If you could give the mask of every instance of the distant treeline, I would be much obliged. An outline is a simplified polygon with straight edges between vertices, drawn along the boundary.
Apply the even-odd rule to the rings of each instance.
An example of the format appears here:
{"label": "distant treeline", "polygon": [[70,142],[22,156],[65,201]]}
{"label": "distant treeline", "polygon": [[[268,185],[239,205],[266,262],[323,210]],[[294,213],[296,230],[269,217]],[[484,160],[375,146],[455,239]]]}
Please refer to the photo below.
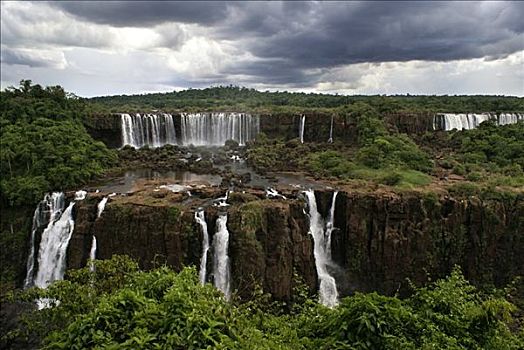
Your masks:
{"label": "distant treeline", "polygon": [[243,87],[233,86],[218,86],[202,89],[190,89],[177,92],[136,95],[120,95],[90,98],[86,100],[94,110],[117,112],[140,110],[209,110],[273,112],[297,112],[301,110],[324,109],[339,110],[358,102],[363,102],[374,108],[378,113],[412,112],[489,112],[524,111],[524,98],[508,96],[497,96],[477,95],[473,96],[397,95],[388,96],[382,95],[338,95],[311,93],[283,92],[263,92]]}

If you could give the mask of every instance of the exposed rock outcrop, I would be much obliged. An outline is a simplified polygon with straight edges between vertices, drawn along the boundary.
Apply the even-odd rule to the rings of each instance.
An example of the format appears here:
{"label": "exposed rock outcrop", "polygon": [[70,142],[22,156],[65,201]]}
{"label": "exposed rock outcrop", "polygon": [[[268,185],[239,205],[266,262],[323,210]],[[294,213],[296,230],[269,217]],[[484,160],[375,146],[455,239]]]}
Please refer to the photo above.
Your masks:
{"label": "exposed rock outcrop", "polygon": [[[333,259],[338,266],[332,272],[336,279],[340,295],[347,295],[354,291],[378,291],[388,294],[407,291],[407,277],[417,284],[425,282],[429,273],[433,279],[449,273],[455,264],[461,265],[467,277],[475,283],[502,285],[511,281],[512,277],[524,274],[524,202],[522,198],[483,200],[473,197],[463,199],[422,194],[366,193],[340,191],[336,201],[335,216],[335,230],[332,236]],[[230,237],[229,253],[231,261],[232,288],[242,297],[249,297],[255,285],[260,285],[276,299],[288,300],[292,294],[295,270],[312,290],[316,290],[317,280],[314,261],[312,237],[308,234],[309,225],[303,199],[267,200],[247,194],[227,208]],[[98,241],[98,258],[105,259],[114,254],[128,254],[138,260],[145,269],[164,262],[178,270],[185,265],[199,265],[202,236],[199,226],[194,219],[194,211],[199,202],[185,204],[166,201],[150,205],[122,202],[117,198],[108,203],[102,217],[96,218],[96,200],[86,200],[76,205],[76,228],[68,252],[68,263],[70,268],[85,266],[92,237],[95,233]],[[318,211],[326,217],[332,196],[331,191],[317,191]],[[210,206],[205,210],[211,241],[215,230],[215,224],[220,208]]]}

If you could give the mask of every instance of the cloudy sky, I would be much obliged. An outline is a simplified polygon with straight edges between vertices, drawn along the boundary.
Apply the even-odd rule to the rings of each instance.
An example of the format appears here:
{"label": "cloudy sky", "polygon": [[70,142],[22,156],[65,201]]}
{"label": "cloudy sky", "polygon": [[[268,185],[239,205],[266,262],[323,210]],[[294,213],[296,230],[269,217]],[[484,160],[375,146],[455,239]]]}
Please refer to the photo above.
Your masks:
{"label": "cloudy sky", "polygon": [[260,89],[353,94],[498,94],[524,96],[524,2],[376,2],[169,2],[165,1],[29,2],[6,1],[1,3],[1,86],[17,85],[20,79],[30,79],[43,85],[61,85],[80,96],[139,93],[204,87],[222,84],[232,84]]}

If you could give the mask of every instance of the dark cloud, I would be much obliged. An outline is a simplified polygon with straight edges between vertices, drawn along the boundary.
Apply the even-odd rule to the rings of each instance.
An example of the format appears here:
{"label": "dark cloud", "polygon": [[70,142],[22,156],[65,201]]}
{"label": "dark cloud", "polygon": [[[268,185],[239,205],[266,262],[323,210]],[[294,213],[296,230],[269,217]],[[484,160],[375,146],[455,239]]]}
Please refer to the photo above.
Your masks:
{"label": "dark cloud", "polygon": [[196,23],[206,25],[210,25],[224,19],[227,14],[227,3],[216,1],[178,2],[166,1],[56,1],[49,3],[55,7],[61,9],[75,16],[91,22],[116,26],[124,26],[135,27],[152,26],[167,22]]}
{"label": "dark cloud", "polygon": [[39,67],[58,68],[62,67],[66,64],[64,56],[61,52],[54,52],[46,51],[48,52],[25,50],[17,50],[2,46],[0,59],[3,64],[14,65],[22,65],[32,67]]}

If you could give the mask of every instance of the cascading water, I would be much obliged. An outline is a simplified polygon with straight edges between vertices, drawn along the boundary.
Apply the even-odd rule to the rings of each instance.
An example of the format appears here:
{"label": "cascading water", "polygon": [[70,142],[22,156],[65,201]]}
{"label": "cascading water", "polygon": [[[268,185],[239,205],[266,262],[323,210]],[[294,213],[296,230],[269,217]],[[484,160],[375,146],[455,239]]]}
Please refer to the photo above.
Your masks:
{"label": "cascading water", "polygon": [[327,221],[326,222],[326,229],[325,234],[326,246],[325,251],[326,249],[326,256],[328,260],[328,261],[332,261],[331,246],[331,238],[333,230],[334,230],[335,208],[338,191],[334,191],[332,201]]}
{"label": "cascading water", "polygon": [[42,238],[39,249],[38,262],[39,266],[34,283],[38,287],[45,288],[52,282],[63,278],[66,266],[66,251],[72,234],[74,229],[74,221],[72,215],[72,210],[75,203],[71,202],[64,212],[59,216],[58,220],[51,220],[49,224],[42,234]]}
{"label": "cascading water", "polygon": [[227,214],[221,214],[217,219],[216,225],[217,227],[216,232],[213,238],[213,269],[214,283],[215,287],[222,291],[228,300],[230,297],[230,270],[228,253],[229,235],[227,227]]}
{"label": "cascading water", "polygon": [[147,145],[153,147],[159,147],[168,144],[177,144],[173,115],[162,113],[164,114],[137,114],[133,115],[127,114],[121,114],[121,125],[123,146],[128,145],[137,148]]}
{"label": "cascading water", "polygon": [[240,145],[244,145],[248,141],[254,139],[259,132],[260,126],[259,116],[242,113],[198,113],[194,114],[182,114],[181,119],[182,144],[187,145],[192,144],[196,146],[222,146],[226,141],[231,139],[237,141]]}
{"label": "cascading water", "polygon": [[93,235],[92,243],[89,256],[89,270],[92,272],[96,271],[95,270],[94,260],[96,259],[97,243],[96,237]]}
{"label": "cascading water", "polygon": [[300,142],[303,143],[304,143],[304,139],[305,121],[305,115],[302,115],[300,120],[299,129],[299,134]]}
{"label": "cascading water", "polygon": [[[319,293],[320,299],[320,303],[329,307],[333,307],[337,305],[338,294],[335,279],[329,273],[327,269],[328,265],[332,264],[330,254],[331,248],[327,249],[327,244],[331,242],[331,236],[334,218],[334,210],[336,198],[336,191],[332,202],[332,206],[328,220],[328,225],[324,225],[324,221],[318,211],[314,191],[309,190],[304,192],[306,196],[308,206],[310,223],[309,233],[313,236],[314,244],[314,252],[315,262],[318,278],[320,282]],[[333,211],[333,216],[330,215]]]}
{"label": "cascading water", "polygon": [[331,118],[330,129],[330,135],[328,141],[328,143],[333,143],[333,128],[334,118],[332,114]]}
{"label": "cascading water", "polygon": [[24,281],[24,288],[28,288],[34,285],[34,280],[35,247],[35,239],[38,229],[55,221],[59,218],[64,207],[64,193],[55,192],[50,195],[46,194],[43,200],[38,204],[33,216],[30,246],[27,263],[27,270],[26,277]]}
{"label": "cascading water", "polygon": [[201,284],[205,284],[206,280],[207,256],[209,248],[209,240],[207,224],[205,218],[205,211],[202,209],[195,212],[195,220],[201,227],[203,235],[202,250],[202,255],[200,263],[199,278]]}
{"label": "cascading water", "polygon": [[514,124],[520,121],[524,121],[524,114],[516,113],[500,113],[502,114],[498,115],[497,121],[498,125],[501,125]]}
{"label": "cascading water", "polygon": [[434,116],[433,121],[433,130],[442,130],[449,131],[454,129],[461,130],[468,130],[476,128],[483,122],[489,120],[494,120],[499,125],[504,125],[517,123],[519,121],[524,120],[524,115],[519,113],[502,113],[498,115],[489,113],[471,114],[462,114],[442,113]]}
{"label": "cascading water", "polygon": [[104,210],[107,202],[108,201],[108,197],[105,197],[98,203],[97,208],[97,218],[99,218]]}

